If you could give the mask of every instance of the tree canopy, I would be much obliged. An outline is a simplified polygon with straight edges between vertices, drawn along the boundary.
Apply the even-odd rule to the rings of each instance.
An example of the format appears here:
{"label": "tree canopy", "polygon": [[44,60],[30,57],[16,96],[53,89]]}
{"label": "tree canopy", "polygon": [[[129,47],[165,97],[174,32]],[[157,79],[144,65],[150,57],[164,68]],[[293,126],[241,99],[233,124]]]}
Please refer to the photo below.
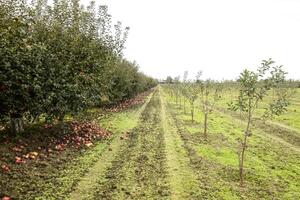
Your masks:
{"label": "tree canopy", "polygon": [[17,118],[33,120],[42,115],[48,120],[62,119],[66,113],[76,114],[90,106],[113,103],[132,96],[155,85],[156,81],[139,72],[137,64],[124,59],[122,53],[128,35],[129,27],[123,28],[121,21],[113,25],[107,6],[101,6],[97,7],[93,1],[86,7],[79,4],[79,0],[56,0],[50,5],[44,0],[35,0],[29,3],[23,0],[0,1],[0,110],[0,121],[6,121],[12,118]]}

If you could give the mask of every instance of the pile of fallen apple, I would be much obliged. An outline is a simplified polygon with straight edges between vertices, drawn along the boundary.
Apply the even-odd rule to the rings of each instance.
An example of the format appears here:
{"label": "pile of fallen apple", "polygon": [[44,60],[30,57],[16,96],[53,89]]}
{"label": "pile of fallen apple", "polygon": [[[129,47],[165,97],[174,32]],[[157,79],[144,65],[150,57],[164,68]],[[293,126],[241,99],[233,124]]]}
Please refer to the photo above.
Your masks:
{"label": "pile of fallen apple", "polygon": [[[28,144],[23,142],[19,139],[19,143],[12,147],[11,150],[15,152],[14,163],[17,164],[23,164],[29,161],[36,160],[34,159],[41,158],[41,159],[46,158],[54,151],[64,151],[67,147],[74,148],[78,149],[84,147],[91,147],[94,143],[94,141],[107,138],[111,136],[111,133],[104,129],[103,129],[96,124],[91,122],[85,122],[73,121],[68,124],[67,131],[68,133],[59,138],[54,137],[50,139],[48,146],[44,147],[37,147],[37,149],[33,151],[27,151]],[[8,164],[5,163],[1,165],[2,172],[9,173],[11,169]],[[45,125],[45,128],[49,129],[54,128],[50,125]]]}

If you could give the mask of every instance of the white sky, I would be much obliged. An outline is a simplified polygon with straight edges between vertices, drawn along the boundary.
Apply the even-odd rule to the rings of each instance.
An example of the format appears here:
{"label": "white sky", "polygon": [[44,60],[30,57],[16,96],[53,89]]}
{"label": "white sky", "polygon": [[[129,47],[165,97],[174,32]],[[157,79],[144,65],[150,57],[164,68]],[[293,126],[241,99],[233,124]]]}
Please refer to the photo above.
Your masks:
{"label": "white sky", "polygon": [[[173,0],[153,0],[149,1],[135,0],[96,0],[96,3],[108,5],[110,14],[112,14],[114,20],[118,20],[130,28],[129,36],[124,53],[129,60],[136,60],[143,72],[155,78],[164,78],[169,75],[173,76],[182,75],[184,71],[188,69],[191,79],[197,71],[202,70],[205,78],[222,79],[235,79],[244,68],[255,69],[263,59],[273,58],[277,64],[282,64],[289,73],[288,78],[300,79],[300,0]],[[82,0],[82,4],[90,1]]]}

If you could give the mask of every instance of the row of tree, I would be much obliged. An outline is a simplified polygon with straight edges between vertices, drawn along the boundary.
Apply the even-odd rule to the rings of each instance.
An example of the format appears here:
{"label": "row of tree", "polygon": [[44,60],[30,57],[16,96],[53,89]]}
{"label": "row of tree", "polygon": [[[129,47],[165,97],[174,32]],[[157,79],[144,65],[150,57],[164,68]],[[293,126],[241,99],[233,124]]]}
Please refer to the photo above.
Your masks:
{"label": "row of tree", "polygon": [[246,126],[241,138],[239,141],[240,143],[238,151],[239,165],[240,185],[244,186],[244,168],[245,152],[247,148],[248,139],[251,135],[251,129],[253,116],[255,111],[258,107],[258,104],[264,101],[267,96],[271,96],[272,101],[265,102],[265,111],[261,116],[261,120],[266,120],[282,114],[287,111],[287,107],[290,103],[290,99],[293,93],[292,88],[298,87],[297,86],[294,81],[286,81],[285,78],[286,73],[282,68],[282,66],[275,66],[273,60],[269,59],[270,60],[263,60],[257,71],[244,70],[240,75],[236,82],[218,82],[210,80],[200,80],[201,73],[198,74],[195,80],[191,81],[187,81],[187,72],[184,73],[183,80],[181,83],[178,76],[171,80],[170,76],[167,80],[169,84],[165,87],[171,96],[173,96],[177,104],[179,103],[181,108],[181,100],[183,97],[184,109],[186,113],[185,104],[186,99],[190,104],[190,110],[192,122],[194,121],[195,102],[198,100],[200,109],[204,116],[203,126],[204,128],[203,132],[206,141],[207,141],[208,119],[209,113],[213,112],[216,103],[221,97],[223,88],[229,90],[233,87],[239,90],[239,95],[235,101],[228,102],[228,110],[240,112],[241,120],[246,120]]}
{"label": "row of tree", "polygon": [[91,106],[114,103],[137,94],[154,86],[157,82],[138,71],[138,65],[123,58],[122,54],[128,33],[129,27],[123,28],[121,23],[113,24],[106,5],[96,8],[95,2],[91,2],[87,7],[80,5],[78,0],[55,0],[51,5],[44,0],[34,0],[29,3],[23,0],[6,0],[0,2],[0,113],[0,121],[5,125],[10,119],[12,129],[16,132],[22,132],[24,120],[31,123],[42,116],[50,122],[56,119],[63,120],[66,113],[75,114]]}
{"label": "row of tree", "polygon": [[172,97],[174,97],[176,103],[181,107],[183,106],[184,113],[186,113],[186,102],[190,103],[189,104],[190,112],[192,122],[194,122],[195,106],[197,99],[200,102],[199,107],[203,114],[204,118],[203,125],[204,129],[203,131],[205,139],[207,139],[208,121],[208,116],[213,110],[215,104],[221,97],[220,95],[222,91],[224,83],[220,83],[220,82],[208,79],[208,80],[201,80],[202,72],[198,72],[195,80],[187,80],[188,74],[185,70],[183,77],[183,81],[181,82],[179,81],[180,77],[175,77],[172,83],[166,86],[167,90]]}

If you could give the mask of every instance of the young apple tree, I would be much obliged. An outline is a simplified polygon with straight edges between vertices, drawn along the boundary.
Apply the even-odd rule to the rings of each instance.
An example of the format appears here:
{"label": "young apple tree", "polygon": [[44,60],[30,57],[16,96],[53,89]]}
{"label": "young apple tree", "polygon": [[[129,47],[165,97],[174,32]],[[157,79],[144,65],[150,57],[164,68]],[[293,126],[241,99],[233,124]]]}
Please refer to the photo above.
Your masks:
{"label": "young apple tree", "polygon": [[178,76],[174,78],[173,90],[174,90],[175,95],[176,105],[178,105],[178,101],[180,97],[180,76]]}
{"label": "young apple tree", "polygon": [[251,129],[253,114],[259,103],[263,101],[265,97],[269,95],[271,90],[278,91],[272,94],[274,98],[272,102],[268,104],[265,108],[265,112],[262,117],[269,118],[275,115],[279,115],[283,113],[286,109],[289,104],[288,95],[287,89],[282,86],[285,80],[286,72],[282,70],[282,66],[274,66],[274,61],[270,59],[268,60],[263,60],[260,67],[255,71],[250,71],[246,69],[240,74],[238,81],[240,84],[240,91],[237,101],[229,103],[229,109],[235,111],[239,110],[246,118],[246,122],[247,122],[243,137],[241,140],[240,148],[238,152],[239,160],[239,166],[240,186],[244,186],[244,168],[245,152],[247,148],[248,137],[251,136]]}
{"label": "young apple tree", "polygon": [[[202,81],[198,79],[198,81],[200,84],[200,99],[201,99],[200,103],[201,103],[200,107],[204,115],[204,121],[203,123],[204,129],[203,131],[205,140],[207,140],[208,123],[208,119],[209,113],[213,112],[214,107],[216,102],[221,98],[220,94],[222,90],[222,88],[221,84],[216,82],[212,82],[211,80]],[[198,77],[200,78],[201,74],[202,73],[198,73]]]}
{"label": "young apple tree", "polygon": [[199,87],[197,83],[188,83],[187,88],[186,86],[186,90],[187,96],[186,97],[188,100],[190,104],[191,110],[191,114],[192,122],[194,122],[194,114],[195,106],[195,102],[198,97],[199,91]]}
{"label": "young apple tree", "polygon": [[184,72],[183,81],[181,85],[181,93],[183,97],[183,104],[184,112],[186,115],[186,101],[188,93],[187,91],[188,83],[187,84],[188,71],[186,71]]}

